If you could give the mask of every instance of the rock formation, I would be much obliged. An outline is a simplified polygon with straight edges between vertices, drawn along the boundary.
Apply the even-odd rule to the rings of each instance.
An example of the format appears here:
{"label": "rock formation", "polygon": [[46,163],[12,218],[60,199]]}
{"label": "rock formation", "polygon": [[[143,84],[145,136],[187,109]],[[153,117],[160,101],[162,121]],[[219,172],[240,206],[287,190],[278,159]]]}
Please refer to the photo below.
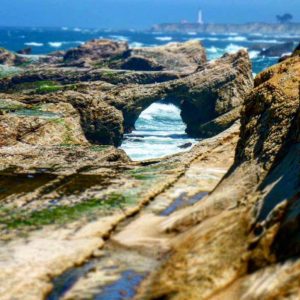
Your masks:
{"label": "rock formation", "polygon": [[89,42],[82,45],[77,48],[71,49],[67,51],[64,55],[64,64],[68,65],[83,66],[89,66],[89,65],[105,63],[107,61],[111,59],[122,58],[126,57],[128,50],[128,44],[125,42],[116,42],[108,40],[93,40]]}
{"label": "rock formation", "polygon": [[286,43],[274,45],[263,50],[260,53],[261,56],[276,57],[280,57],[289,53],[291,53],[294,51],[295,47],[295,46],[294,42],[288,42]]}
{"label": "rock formation", "polygon": [[[214,62],[203,65],[198,65],[198,70],[189,75],[180,73],[148,72],[138,74],[125,72],[118,72],[106,77],[106,82],[128,80],[137,83],[140,78],[149,77],[150,82],[160,77],[163,82],[152,84],[132,84],[116,85],[104,83],[106,71],[89,71],[71,68],[71,70],[45,67],[34,69],[28,72],[2,80],[1,89],[7,94],[2,94],[3,99],[18,101],[33,108],[45,103],[64,103],[72,106],[80,117],[81,125],[86,138],[91,142],[101,144],[120,145],[124,133],[132,130],[141,112],[153,103],[161,100],[173,103],[181,109],[183,121],[187,124],[187,132],[195,137],[211,136],[218,133],[232,125],[239,117],[239,107],[243,101],[243,96],[252,88],[252,77],[250,60],[246,51],[241,51],[236,54],[228,55]],[[175,52],[181,47],[177,46],[168,46]],[[220,126],[214,126],[214,118],[218,122]],[[233,108],[237,108],[234,113],[228,114]],[[187,52],[185,44],[182,51]],[[168,76],[175,80],[167,80]],[[193,59],[201,61],[200,57]],[[194,47],[190,52],[194,53]],[[161,77],[165,75],[165,81]],[[198,64],[194,63],[194,67]]]}
{"label": "rock formation", "polygon": [[0,64],[12,66],[20,65],[29,62],[29,59],[13,53],[3,48],[0,48]]}
{"label": "rock formation", "polygon": [[235,163],[216,188],[207,198],[196,206],[171,217],[160,225],[160,231],[177,232],[172,253],[158,272],[154,274],[149,284],[145,284],[141,299],[286,299],[298,299],[299,295],[299,187],[298,175],[299,171],[298,144],[299,140],[300,56],[295,56],[263,72],[255,79],[255,89],[247,96],[242,111],[240,139],[236,150]]}
{"label": "rock formation", "polygon": [[[213,62],[202,64],[201,53],[187,52],[186,46],[172,45],[172,56],[181,47],[185,48],[178,67],[158,55],[150,66],[160,65],[165,70],[131,71],[90,67],[94,62],[115,60],[120,48],[104,47],[102,52],[90,51],[100,44],[95,41],[74,51],[73,67],[63,66],[61,52],[49,65],[44,62],[29,66],[24,72],[1,79],[0,110],[0,298],[30,300],[51,298],[62,299],[92,299],[112,295],[114,289],[121,295],[145,299],[299,299],[299,218],[299,167],[300,57],[297,49],[291,57],[259,74],[253,84],[250,60],[246,51],[225,56]],[[213,136],[203,140],[188,152],[150,161],[132,162],[123,151],[109,145],[119,145],[125,131],[130,131],[141,112],[158,99],[173,103],[181,108],[183,120],[187,123],[189,133],[198,136]],[[149,62],[145,49],[139,55],[139,64]],[[135,54],[130,53],[121,60],[128,62]],[[168,50],[158,49],[160,54]]]}
{"label": "rock formation", "polygon": [[[154,70],[164,70],[181,72],[186,73],[191,73],[195,71],[200,66],[207,62],[205,50],[200,42],[195,40],[196,41],[190,41],[183,43],[171,43],[164,46],[156,47],[142,48],[138,48],[132,49],[131,54],[123,64],[122,62],[121,68],[135,70],[149,71]],[[146,68],[141,67],[142,61]]]}

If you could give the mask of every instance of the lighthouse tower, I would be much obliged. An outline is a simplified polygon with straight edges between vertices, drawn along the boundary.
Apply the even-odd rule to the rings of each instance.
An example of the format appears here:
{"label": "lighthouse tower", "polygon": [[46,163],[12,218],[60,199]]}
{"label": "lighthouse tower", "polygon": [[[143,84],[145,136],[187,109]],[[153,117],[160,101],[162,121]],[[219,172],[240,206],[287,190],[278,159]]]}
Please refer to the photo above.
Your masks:
{"label": "lighthouse tower", "polygon": [[198,19],[197,23],[200,24],[204,24],[203,17],[203,15],[202,10],[199,10],[198,13]]}

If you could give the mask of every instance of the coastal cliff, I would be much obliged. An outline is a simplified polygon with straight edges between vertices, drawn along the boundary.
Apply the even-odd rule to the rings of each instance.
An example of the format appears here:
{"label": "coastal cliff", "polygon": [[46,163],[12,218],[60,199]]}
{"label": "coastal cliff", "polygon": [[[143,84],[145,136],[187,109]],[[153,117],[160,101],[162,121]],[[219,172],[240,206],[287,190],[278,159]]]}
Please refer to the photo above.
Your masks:
{"label": "coastal cliff", "polygon": [[293,34],[300,34],[300,23],[277,24],[265,23],[257,23],[235,24],[208,24],[186,23],[167,23],[163,24],[159,24],[155,25],[150,30],[154,32],[175,33],[187,33],[191,32],[202,33],[210,33],[225,34],[232,33],[251,34],[251,33],[258,34],[256,33],[265,34],[286,34],[284,33]]}

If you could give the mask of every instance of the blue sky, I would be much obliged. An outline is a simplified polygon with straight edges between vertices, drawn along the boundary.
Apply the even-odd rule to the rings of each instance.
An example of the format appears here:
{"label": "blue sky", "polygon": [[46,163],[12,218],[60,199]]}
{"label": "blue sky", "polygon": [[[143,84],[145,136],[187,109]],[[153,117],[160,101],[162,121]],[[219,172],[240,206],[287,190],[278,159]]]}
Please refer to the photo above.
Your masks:
{"label": "blue sky", "polygon": [[295,21],[300,22],[300,0],[0,0],[0,26],[65,26],[96,27],[100,28],[107,27],[118,29],[143,28],[147,28],[156,23],[169,22],[177,22],[184,19],[191,21],[195,20],[198,8],[202,8],[204,12],[204,17],[207,22],[220,23],[235,23],[257,21],[274,22],[276,14],[288,12],[293,14]]}

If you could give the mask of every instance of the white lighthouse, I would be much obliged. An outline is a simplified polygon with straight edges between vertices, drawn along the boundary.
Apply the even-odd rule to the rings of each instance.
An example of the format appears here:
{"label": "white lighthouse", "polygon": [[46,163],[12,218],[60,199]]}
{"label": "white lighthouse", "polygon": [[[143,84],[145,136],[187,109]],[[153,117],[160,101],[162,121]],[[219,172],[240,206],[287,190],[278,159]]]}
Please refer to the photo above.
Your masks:
{"label": "white lighthouse", "polygon": [[204,24],[203,17],[203,13],[201,9],[198,11],[198,19],[197,23],[200,24]]}

